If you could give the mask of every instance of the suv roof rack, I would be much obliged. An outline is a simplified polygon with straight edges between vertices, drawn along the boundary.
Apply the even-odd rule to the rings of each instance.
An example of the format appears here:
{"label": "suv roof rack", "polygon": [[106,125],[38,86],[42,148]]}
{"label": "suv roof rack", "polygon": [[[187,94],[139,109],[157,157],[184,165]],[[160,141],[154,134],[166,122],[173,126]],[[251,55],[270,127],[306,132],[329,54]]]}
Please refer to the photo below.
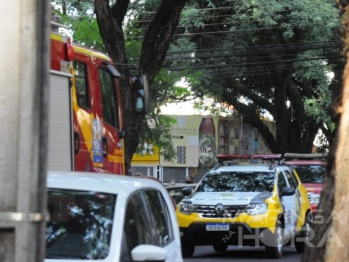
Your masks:
{"label": "suv roof rack", "polygon": [[296,153],[285,153],[284,156],[284,158],[289,160],[291,159],[295,160],[306,159],[310,160],[315,159],[323,159],[327,158],[328,154],[326,153],[318,154],[314,154]]}
{"label": "suv roof rack", "polygon": [[246,159],[252,160],[256,159],[269,160],[271,161],[275,160],[279,160],[283,157],[282,156],[281,154],[251,154],[237,155],[231,154],[223,155],[225,154],[220,154],[218,155],[217,156],[218,162],[222,163],[221,162],[229,160],[238,160],[243,159],[248,160]]}
{"label": "suv roof rack", "polygon": [[249,160],[251,161],[256,159],[269,160],[270,164],[269,169],[274,169],[275,165],[275,161],[281,162],[280,161],[283,155],[279,154],[253,154],[235,155],[231,154],[226,155],[220,154],[221,155],[217,155],[218,162],[220,166],[225,165],[223,166],[237,165],[240,163],[236,161],[233,160]]}

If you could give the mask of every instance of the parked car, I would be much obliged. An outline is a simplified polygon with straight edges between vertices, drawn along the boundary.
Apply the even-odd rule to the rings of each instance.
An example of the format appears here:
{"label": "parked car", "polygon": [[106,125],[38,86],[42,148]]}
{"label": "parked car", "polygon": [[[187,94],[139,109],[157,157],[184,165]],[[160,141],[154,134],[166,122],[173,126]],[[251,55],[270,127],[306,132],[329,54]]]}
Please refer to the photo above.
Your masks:
{"label": "parked car", "polygon": [[323,185],[323,181],[325,177],[327,164],[326,160],[327,154],[308,154],[288,153],[284,154],[285,163],[294,169],[297,173],[302,183],[306,188],[308,192],[308,196],[311,206],[313,214],[315,212],[319,203]]}
{"label": "parked car", "polygon": [[[219,165],[209,171],[199,183],[195,191],[184,188],[182,193],[188,197],[183,199],[176,210],[180,229],[182,245],[182,257],[191,257],[197,245],[212,245],[217,252],[224,252],[229,245],[250,245],[255,246],[264,245],[268,256],[274,258],[282,258],[284,244],[292,238],[297,251],[302,252],[305,246],[304,239],[309,236],[311,216],[311,210],[306,190],[295,172],[287,165],[279,165],[273,161],[269,164],[260,164],[240,165],[235,163],[231,165]],[[218,155],[219,162],[233,159],[234,155]],[[281,159],[281,155],[273,155],[269,156],[263,155],[262,159]],[[254,155],[252,159],[257,159],[258,155]]]}
{"label": "parked car", "polygon": [[91,261],[163,261],[170,262],[175,261],[183,262],[180,250],[181,246],[177,220],[169,195],[163,185],[151,179],[145,179],[115,175],[78,172],[49,172],[47,180],[48,206],[50,217],[46,231],[46,262],[82,260]]}
{"label": "parked car", "polygon": [[193,189],[194,191],[195,187],[196,189],[197,183],[185,184],[187,183],[179,183],[175,185],[170,185],[166,186],[167,191],[168,191],[170,196],[175,200],[176,204],[180,203],[181,200],[185,197],[182,192],[183,188],[189,187]]}

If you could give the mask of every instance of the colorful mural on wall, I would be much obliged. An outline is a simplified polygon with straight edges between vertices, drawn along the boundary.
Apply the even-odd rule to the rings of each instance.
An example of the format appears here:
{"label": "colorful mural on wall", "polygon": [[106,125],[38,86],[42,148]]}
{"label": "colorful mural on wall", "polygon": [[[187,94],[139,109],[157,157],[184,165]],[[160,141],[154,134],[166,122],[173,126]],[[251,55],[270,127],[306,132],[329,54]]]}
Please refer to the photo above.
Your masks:
{"label": "colorful mural on wall", "polygon": [[[177,122],[172,128],[172,139],[174,147],[177,153],[174,159],[170,160],[166,159],[160,154],[158,149],[154,147],[154,154],[149,155],[146,151],[143,155],[134,155],[132,163],[138,163],[137,164],[150,162],[155,164],[156,158],[160,166],[169,167],[211,167],[215,165],[217,154],[269,154],[270,150],[259,133],[257,129],[241,121],[240,119],[232,117],[223,117],[201,116],[197,115],[193,116],[186,115],[184,116],[172,115]],[[273,122],[265,122],[272,133],[275,134],[275,126]]]}
{"label": "colorful mural on wall", "polygon": [[211,117],[202,117],[202,118],[199,130],[199,162],[200,166],[206,167],[214,165],[216,161],[217,149],[216,144],[216,140],[214,119]]}

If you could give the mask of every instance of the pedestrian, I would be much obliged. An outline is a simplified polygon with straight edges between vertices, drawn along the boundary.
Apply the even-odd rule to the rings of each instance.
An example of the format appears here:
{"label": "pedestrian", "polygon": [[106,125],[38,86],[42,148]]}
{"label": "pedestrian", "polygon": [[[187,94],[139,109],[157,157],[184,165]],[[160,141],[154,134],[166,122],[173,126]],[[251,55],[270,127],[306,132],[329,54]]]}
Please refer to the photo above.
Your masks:
{"label": "pedestrian", "polygon": [[189,184],[194,183],[194,177],[191,175],[190,175],[186,177],[186,183]]}
{"label": "pedestrian", "polygon": [[132,175],[135,177],[140,177],[145,176],[140,172],[136,172]]}
{"label": "pedestrian", "polygon": [[169,184],[171,186],[176,185],[176,183],[175,179],[172,179]]}

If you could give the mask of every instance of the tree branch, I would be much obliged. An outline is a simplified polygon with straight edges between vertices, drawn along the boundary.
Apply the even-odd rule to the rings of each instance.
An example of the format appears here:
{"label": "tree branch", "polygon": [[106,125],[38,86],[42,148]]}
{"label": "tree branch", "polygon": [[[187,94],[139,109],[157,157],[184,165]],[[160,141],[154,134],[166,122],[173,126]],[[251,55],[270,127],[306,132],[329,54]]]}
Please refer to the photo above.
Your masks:
{"label": "tree branch", "polygon": [[130,0],[117,0],[115,4],[112,6],[111,11],[113,16],[117,23],[118,27],[122,28],[122,24],[125,16],[127,14],[128,6],[130,2]]}
{"label": "tree branch", "polygon": [[124,50],[124,37],[122,27],[117,24],[114,20],[113,14],[108,2],[108,0],[94,0],[97,19],[98,24],[101,37],[108,53],[115,63],[123,63],[127,62],[126,56]]}
{"label": "tree branch", "polygon": [[185,5],[188,0],[162,0],[160,5],[153,19],[150,23],[144,37],[140,59],[139,65],[141,69],[145,72],[148,78],[150,85],[158,72],[162,67],[165,57],[173,35],[177,25],[178,25],[179,19],[181,12]]}
{"label": "tree branch", "polygon": [[253,107],[250,106],[239,102],[236,95],[227,91],[223,91],[223,97],[224,97],[227,103],[234,106],[243,117],[243,121],[258,129],[259,132],[266,142],[267,141],[268,141],[268,145],[271,151],[275,153],[284,153],[281,146],[280,145],[277,141],[274,136],[270,131],[269,129],[261,119],[259,114],[257,114]]}
{"label": "tree branch", "polygon": [[245,96],[252,100],[254,103],[263,108],[267,110],[268,110],[271,115],[274,115],[275,113],[273,106],[268,100],[254,93],[249,89],[244,86],[246,85],[243,85],[238,82],[237,85],[235,85],[231,82],[234,81],[230,79],[227,83],[229,87],[229,88],[234,89],[234,93],[237,94]]}

